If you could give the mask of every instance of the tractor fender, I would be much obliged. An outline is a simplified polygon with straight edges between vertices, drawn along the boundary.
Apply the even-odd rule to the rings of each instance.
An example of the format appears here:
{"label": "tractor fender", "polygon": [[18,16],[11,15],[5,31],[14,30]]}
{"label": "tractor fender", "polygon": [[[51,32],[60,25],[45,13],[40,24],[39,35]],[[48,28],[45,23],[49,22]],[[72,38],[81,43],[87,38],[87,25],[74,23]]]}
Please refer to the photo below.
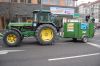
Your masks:
{"label": "tractor fender", "polygon": [[41,25],[45,24],[49,24],[55,27],[58,32],[57,27],[54,23],[39,23],[37,27],[37,28]]}
{"label": "tractor fender", "polygon": [[20,35],[21,36],[22,36],[21,31],[15,28],[11,28],[11,30],[13,30],[19,33]]}

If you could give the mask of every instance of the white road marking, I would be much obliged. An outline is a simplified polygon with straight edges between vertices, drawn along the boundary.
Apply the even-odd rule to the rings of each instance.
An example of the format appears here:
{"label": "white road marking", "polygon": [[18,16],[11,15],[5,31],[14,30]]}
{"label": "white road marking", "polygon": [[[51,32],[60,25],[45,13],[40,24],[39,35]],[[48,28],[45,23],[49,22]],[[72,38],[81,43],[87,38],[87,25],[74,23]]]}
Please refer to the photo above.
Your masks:
{"label": "white road marking", "polygon": [[93,43],[88,42],[87,44],[95,47],[100,48],[100,45]]}
{"label": "white road marking", "polygon": [[9,53],[10,52],[16,52],[25,51],[23,50],[1,50],[0,53],[0,55]]}
{"label": "white road marking", "polygon": [[2,51],[10,52],[14,52],[25,51],[23,50],[3,50]]}
{"label": "white road marking", "polygon": [[95,33],[95,35],[100,35],[100,34],[97,30]]}
{"label": "white road marking", "polygon": [[5,54],[7,54],[9,52],[1,51],[0,50],[0,55]]}
{"label": "white road marking", "polygon": [[85,57],[91,56],[100,55],[100,53],[93,53],[95,54],[91,54],[81,55],[76,56],[64,57],[60,58],[48,59],[48,61],[55,61],[68,59],[80,58]]}

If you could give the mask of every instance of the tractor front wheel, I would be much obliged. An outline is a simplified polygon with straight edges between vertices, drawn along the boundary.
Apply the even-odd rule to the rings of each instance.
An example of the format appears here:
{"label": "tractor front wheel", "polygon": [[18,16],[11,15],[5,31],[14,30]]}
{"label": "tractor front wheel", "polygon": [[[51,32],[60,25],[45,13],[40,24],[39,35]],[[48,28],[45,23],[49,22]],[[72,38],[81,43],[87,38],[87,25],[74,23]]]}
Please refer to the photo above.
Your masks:
{"label": "tractor front wheel", "polygon": [[55,27],[49,24],[45,24],[41,25],[37,28],[36,33],[36,37],[39,43],[39,44],[44,45],[50,45],[55,41],[56,37],[57,31]]}
{"label": "tractor front wheel", "polygon": [[19,46],[21,42],[21,37],[19,33],[15,31],[11,30],[9,30],[5,32],[3,37],[3,41],[6,46],[12,47]]}

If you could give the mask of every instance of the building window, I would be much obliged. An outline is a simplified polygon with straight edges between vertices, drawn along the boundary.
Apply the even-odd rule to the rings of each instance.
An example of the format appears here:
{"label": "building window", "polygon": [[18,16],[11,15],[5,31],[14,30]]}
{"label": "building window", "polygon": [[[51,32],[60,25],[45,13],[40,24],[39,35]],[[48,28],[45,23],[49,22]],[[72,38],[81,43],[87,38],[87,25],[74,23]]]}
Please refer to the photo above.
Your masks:
{"label": "building window", "polygon": [[50,0],[50,4],[53,5],[59,5],[60,4],[60,0]]}
{"label": "building window", "polygon": [[45,4],[48,4],[48,0],[43,0],[39,3]]}
{"label": "building window", "polygon": [[36,1],[40,4],[41,4],[41,0]]}
{"label": "building window", "polygon": [[27,0],[29,1],[26,3],[31,3],[31,0]]}
{"label": "building window", "polygon": [[17,0],[11,0],[11,2],[17,2]]}
{"label": "building window", "polygon": [[20,0],[20,3],[25,3],[25,0]]}
{"label": "building window", "polygon": [[31,4],[32,2],[32,0],[25,0],[26,5],[27,4]]}
{"label": "building window", "polygon": [[27,17],[26,22],[33,22],[33,19],[31,17]]}
{"label": "building window", "polygon": [[26,22],[26,19],[28,18],[24,17],[21,17],[21,22]]}
{"label": "building window", "polygon": [[74,2],[73,0],[64,0],[66,6],[73,6]]}

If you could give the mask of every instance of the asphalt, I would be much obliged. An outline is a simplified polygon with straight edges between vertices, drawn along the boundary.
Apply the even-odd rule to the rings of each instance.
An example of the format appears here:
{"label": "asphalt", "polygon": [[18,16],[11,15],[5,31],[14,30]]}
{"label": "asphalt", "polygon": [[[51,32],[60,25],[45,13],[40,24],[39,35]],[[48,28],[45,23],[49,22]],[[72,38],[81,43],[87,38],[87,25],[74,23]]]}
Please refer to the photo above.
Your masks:
{"label": "asphalt", "polygon": [[[100,55],[91,55],[83,57],[79,57],[67,59],[58,60],[52,61],[48,61],[49,59],[62,58],[67,57],[71,57],[85,55],[91,54],[100,53],[100,48],[90,45],[89,45],[86,43],[82,43],[81,41],[75,42],[71,41],[71,39],[61,40],[57,41],[54,45],[46,46],[42,46],[38,45],[38,44],[35,38],[25,38],[23,41],[21,46],[19,47],[8,48],[6,47],[1,47],[0,50],[25,50],[21,52],[10,52],[6,54],[2,55],[0,55],[0,66],[100,66]],[[94,38],[89,40],[90,43],[94,43],[95,44],[100,45],[100,39],[99,41],[100,37],[100,30],[98,30],[97,29],[96,34]],[[2,41],[0,42],[1,46],[3,44]]]}

